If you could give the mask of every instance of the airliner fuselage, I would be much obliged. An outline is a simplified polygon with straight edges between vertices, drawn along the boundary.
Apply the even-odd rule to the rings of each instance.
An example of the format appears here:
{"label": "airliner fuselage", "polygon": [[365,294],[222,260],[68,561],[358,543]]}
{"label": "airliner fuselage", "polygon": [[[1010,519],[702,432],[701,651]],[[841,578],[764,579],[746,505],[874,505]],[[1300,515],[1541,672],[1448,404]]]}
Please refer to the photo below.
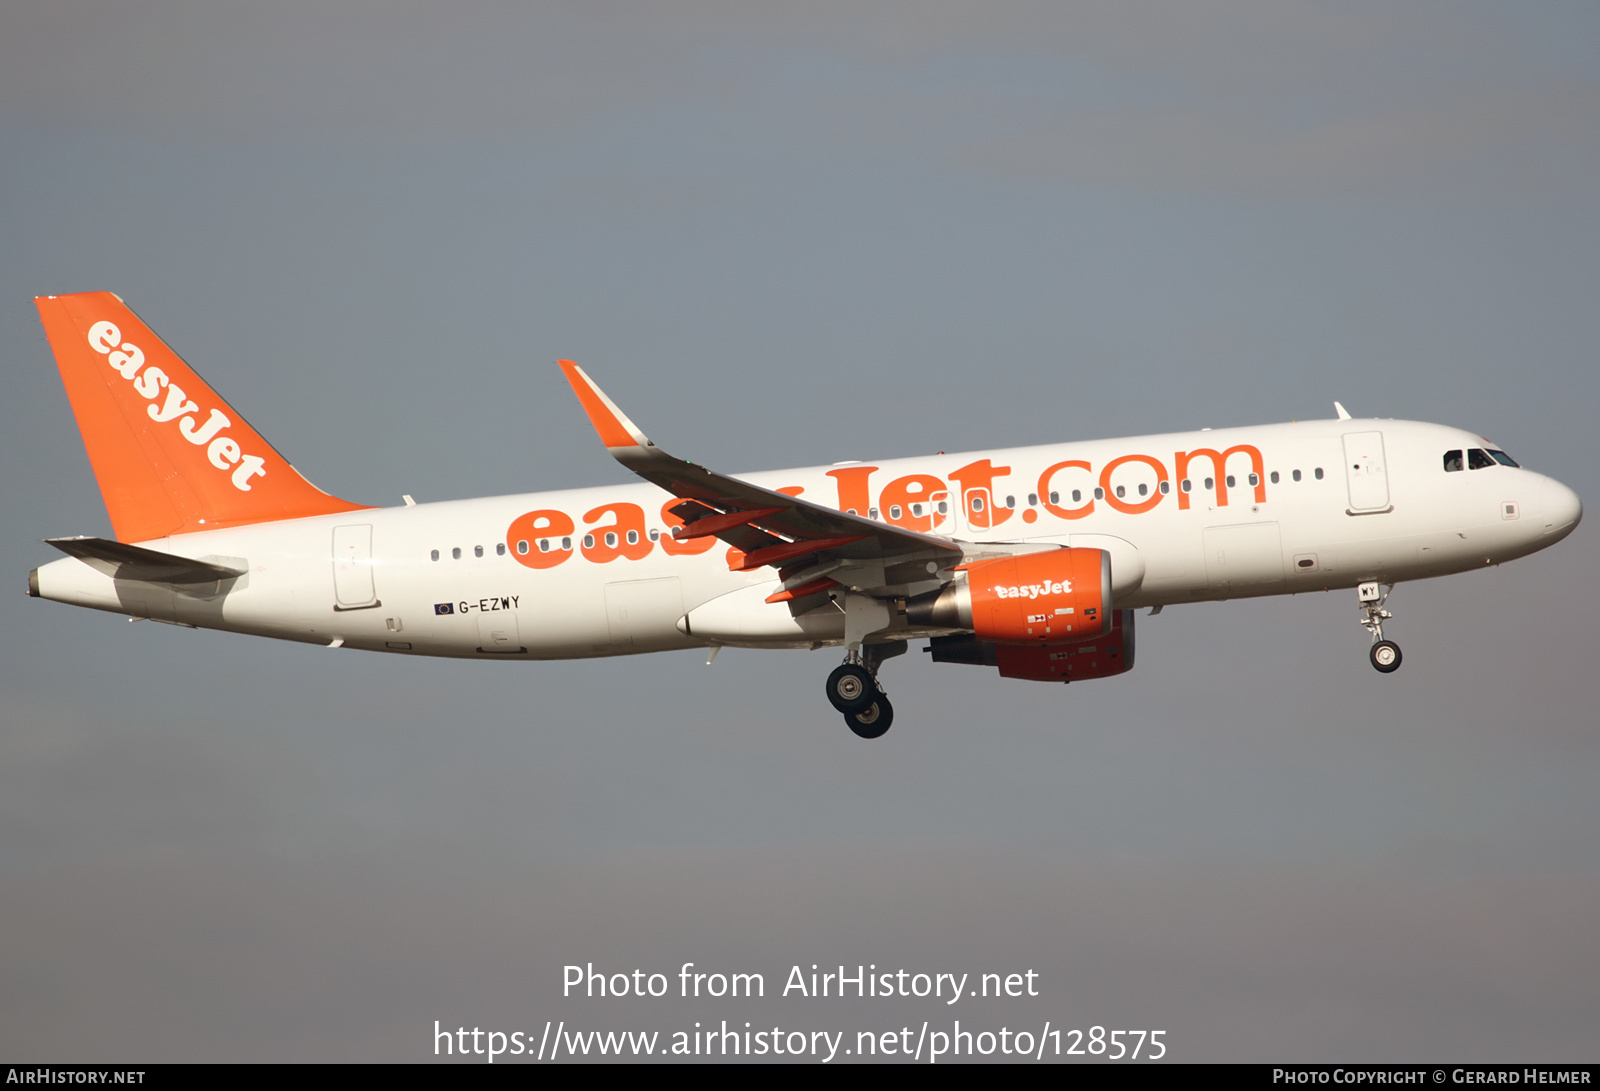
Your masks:
{"label": "airliner fuselage", "polygon": [[881,662],[926,637],[936,661],[995,665],[1005,677],[1065,681],[1120,673],[1132,667],[1134,608],[1356,587],[1380,672],[1399,666],[1399,648],[1382,637],[1386,586],[1510,561],[1563,539],[1582,518],[1578,496],[1558,481],[1521,467],[1489,440],[1457,428],[1402,420],[1338,419],[905,458],[723,476],[660,450],[573,364],[561,365],[607,449],[646,483],[379,508],[346,503],[311,487],[112,295],[45,297],[39,303],[118,537],[51,540],[68,555],[29,574],[33,596],[173,623],[385,653],[490,659],[565,659],[687,648],[844,646],[847,660],[829,679],[829,699],[860,735],[882,734],[892,713],[876,677]]}
{"label": "airliner fuselage", "polygon": [[[1133,608],[1399,582],[1466,571],[1536,552],[1571,532],[1581,510],[1572,491],[1551,477],[1493,461],[1494,445],[1461,429],[1408,421],[1320,421],[900,459],[740,475],[743,480],[845,510],[854,500],[869,516],[973,542],[1091,545],[1111,551],[1116,607]],[[177,535],[143,545],[190,558],[236,558],[249,572],[229,585],[166,589],[121,580],[69,557],[38,569],[38,594],[48,599],[197,626],[379,651],[467,657],[572,658],[720,644],[785,646],[843,641],[842,623],[809,641],[785,624],[774,633],[753,610],[748,631],[696,637],[679,622],[698,607],[740,589],[778,584],[771,570],[729,571],[726,547],[713,538],[674,543],[661,490],[649,485],[621,485],[398,507]],[[960,468],[987,462],[982,483],[961,490]],[[1381,462],[1346,462],[1352,434]],[[553,527],[520,529],[517,522],[534,512],[548,512]],[[930,581],[896,587],[903,599],[935,589]],[[1464,468],[1472,450],[1491,453],[1478,471]],[[1221,467],[1206,451],[1231,452]]]}

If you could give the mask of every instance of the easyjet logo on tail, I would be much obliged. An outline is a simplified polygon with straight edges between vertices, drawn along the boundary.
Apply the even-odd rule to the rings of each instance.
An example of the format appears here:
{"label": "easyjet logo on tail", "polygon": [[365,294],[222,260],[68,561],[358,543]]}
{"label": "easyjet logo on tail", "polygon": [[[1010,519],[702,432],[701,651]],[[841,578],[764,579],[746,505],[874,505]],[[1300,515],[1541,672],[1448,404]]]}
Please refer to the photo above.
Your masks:
{"label": "easyjet logo on tail", "polygon": [[151,420],[165,424],[176,422],[177,429],[189,443],[205,448],[208,461],[219,471],[230,474],[232,487],[245,492],[251,491],[250,478],[266,476],[265,458],[245,453],[238,442],[224,432],[233,423],[221,409],[212,407],[202,420],[200,406],[156,364],[146,367],[145,354],[136,344],[122,341],[121,331],[114,323],[102,320],[94,323],[87,333],[88,344],[98,353],[109,358],[107,362],[138,394],[153,403],[146,408]]}

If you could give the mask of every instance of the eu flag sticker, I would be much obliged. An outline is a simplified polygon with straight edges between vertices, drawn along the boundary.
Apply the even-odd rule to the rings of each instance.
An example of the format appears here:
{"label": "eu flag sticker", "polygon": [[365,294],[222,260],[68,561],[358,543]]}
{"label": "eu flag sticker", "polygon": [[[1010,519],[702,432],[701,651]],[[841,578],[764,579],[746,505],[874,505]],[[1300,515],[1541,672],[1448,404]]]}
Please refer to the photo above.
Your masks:
{"label": "eu flag sticker", "polygon": [[443,602],[434,604],[435,615],[452,615],[454,612],[454,602]]}

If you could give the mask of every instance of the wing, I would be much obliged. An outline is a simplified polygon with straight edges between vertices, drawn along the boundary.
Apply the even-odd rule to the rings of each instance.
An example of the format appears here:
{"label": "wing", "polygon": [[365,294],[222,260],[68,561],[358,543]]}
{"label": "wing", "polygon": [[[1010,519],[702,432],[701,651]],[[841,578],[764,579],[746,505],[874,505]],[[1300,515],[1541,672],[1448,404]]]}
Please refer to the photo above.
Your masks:
{"label": "wing", "polygon": [[950,568],[963,562],[963,545],[945,538],[914,532],[753,485],[676,457],[657,447],[575,363],[561,360],[560,365],[605,446],[619,463],[683,501],[670,510],[686,523],[673,534],[678,540],[713,535],[736,548],[729,567],[736,571],[775,567],[786,584],[768,601],[783,601],[819,592],[840,584],[871,595],[903,594],[914,585],[949,581]]}

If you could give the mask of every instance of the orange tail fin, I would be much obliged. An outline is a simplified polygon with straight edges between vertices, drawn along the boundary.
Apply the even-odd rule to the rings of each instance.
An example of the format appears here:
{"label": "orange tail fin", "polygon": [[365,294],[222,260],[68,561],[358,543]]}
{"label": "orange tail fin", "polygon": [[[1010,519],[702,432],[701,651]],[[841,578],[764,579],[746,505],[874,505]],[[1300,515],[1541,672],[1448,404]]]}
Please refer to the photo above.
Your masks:
{"label": "orange tail fin", "polygon": [[98,292],[35,299],[117,538],[128,543],[209,529],[359,510],[365,508],[328,495],[307,481],[113,294]]}

